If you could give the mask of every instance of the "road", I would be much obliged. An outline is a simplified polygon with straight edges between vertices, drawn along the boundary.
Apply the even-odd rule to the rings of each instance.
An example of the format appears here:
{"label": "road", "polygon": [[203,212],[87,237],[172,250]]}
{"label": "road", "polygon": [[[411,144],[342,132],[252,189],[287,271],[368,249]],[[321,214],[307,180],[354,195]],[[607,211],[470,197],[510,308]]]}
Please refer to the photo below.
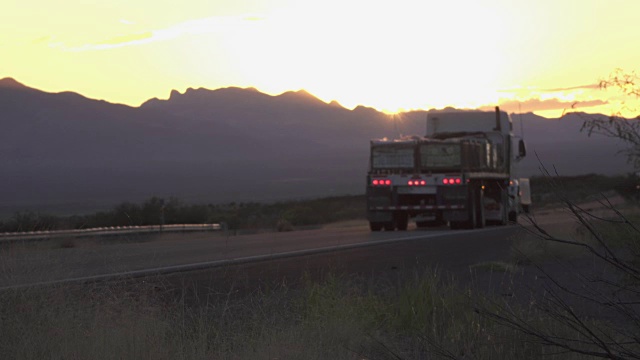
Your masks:
{"label": "road", "polygon": [[[236,263],[255,263],[260,260],[262,270],[268,262],[271,268],[284,268],[289,275],[305,271],[339,267],[347,271],[365,272],[378,268],[397,268],[417,263],[461,273],[467,271],[470,265],[487,261],[509,261],[512,239],[524,236],[525,231],[517,225],[470,230],[451,230],[444,228],[421,230],[410,227],[408,231],[394,232],[370,232],[365,222],[361,221],[338,226],[334,225],[319,229],[279,233],[273,232],[234,236],[220,232],[180,233],[132,235],[115,238],[94,238],[58,239],[39,243],[11,244],[0,249],[0,288],[95,277],[100,278],[120,274],[134,275],[205,269],[214,266],[227,268]],[[543,225],[568,230],[573,222],[566,212],[552,211],[539,215],[537,221]]]}
{"label": "road", "polygon": [[[423,230],[412,229],[405,232],[381,232],[371,233],[365,225],[357,225],[280,233],[274,232],[249,235],[232,236],[217,232],[136,236],[98,241],[94,239],[75,239],[70,243],[60,240],[35,244],[17,244],[3,249],[0,255],[0,287],[60,281],[60,280],[113,274],[174,266],[181,266],[227,260],[234,260],[259,256],[276,257],[284,253],[297,256],[296,251],[313,251],[317,249],[338,248],[344,252],[355,246],[374,245],[385,250],[383,257],[397,256],[404,251],[409,251],[410,257],[423,252],[432,264],[476,261],[473,259],[490,258],[498,252],[509,251],[509,237],[517,231],[517,226],[498,227],[469,231],[452,231],[447,229]],[[365,251],[352,248],[351,252],[368,256]],[[399,252],[394,248],[403,249]]]}

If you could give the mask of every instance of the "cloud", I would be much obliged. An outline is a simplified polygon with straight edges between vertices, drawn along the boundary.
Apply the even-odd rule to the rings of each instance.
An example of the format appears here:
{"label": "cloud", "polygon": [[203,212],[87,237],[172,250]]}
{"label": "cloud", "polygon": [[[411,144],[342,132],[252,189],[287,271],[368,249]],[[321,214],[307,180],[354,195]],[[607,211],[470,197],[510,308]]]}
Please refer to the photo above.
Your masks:
{"label": "cloud", "polygon": [[51,42],[52,38],[51,36],[42,36],[31,41],[31,44],[35,45],[46,44],[50,42]]}
{"label": "cloud", "polygon": [[[572,109],[594,107],[608,104],[608,101],[599,100],[577,101],[564,101],[557,98],[542,100],[539,98],[532,98],[522,101],[511,100],[500,102],[499,105],[502,110],[513,113],[521,113],[555,110],[567,110]],[[493,110],[494,106],[484,106],[480,109],[488,111]]]}
{"label": "cloud", "polygon": [[[516,113],[521,112],[534,112],[538,113],[543,112],[557,112],[558,114],[579,108],[589,108],[610,105],[610,100],[603,99],[596,93],[602,89],[598,83],[574,86],[570,86],[551,88],[523,87],[499,91],[502,93],[510,93],[510,96],[500,99],[498,102],[501,108],[507,111]],[[492,106],[486,106],[482,109],[491,110]]]}
{"label": "cloud", "polygon": [[538,91],[543,92],[561,92],[565,91],[584,90],[594,90],[594,89],[598,90],[601,88],[599,84],[590,84],[588,85],[574,86],[570,87],[560,88],[542,89]]}
{"label": "cloud", "polygon": [[95,46],[107,46],[127,44],[137,43],[146,41],[153,38],[153,32],[147,32],[143,33],[133,34],[120,36],[101,42],[94,45]]}
{"label": "cloud", "polygon": [[591,84],[574,86],[553,88],[543,89],[535,87],[517,87],[515,88],[498,90],[498,92],[503,93],[509,93],[513,94],[522,93],[538,94],[560,92],[576,92],[588,90],[600,90],[601,88],[599,83],[594,83],[596,84]]}
{"label": "cloud", "polygon": [[[76,47],[66,48],[70,51],[82,51],[105,50],[129,46],[133,46],[162,41],[166,41],[187,35],[194,35],[218,32],[222,32],[234,26],[241,26],[264,20],[264,17],[257,15],[252,14],[240,16],[217,16],[199,19],[190,20],[173,25],[167,28],[154,30],[138,33],[123,35],[109,39]],[[119,20],[122,22],[127,20]]]}

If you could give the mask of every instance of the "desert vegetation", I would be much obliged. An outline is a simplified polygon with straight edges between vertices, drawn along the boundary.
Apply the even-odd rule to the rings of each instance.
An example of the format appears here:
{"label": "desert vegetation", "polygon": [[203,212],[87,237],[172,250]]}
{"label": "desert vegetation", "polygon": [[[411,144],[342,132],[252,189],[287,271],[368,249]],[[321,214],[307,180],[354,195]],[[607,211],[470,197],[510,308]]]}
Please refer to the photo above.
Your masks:
{"label": "desert vegetation", "polygon": [[[346,196],[268,203],[251,202],[247,203],[205,204],[187,204],[176,198],[153,197],[141,203],[124,202],[116,206],[111,210],[82,215],[65,216],[42,213],[34,211],[19,212],[6,219],[0,219],[0,232],[77,229],[101,227],[143,225],[224,223],[232,230],[255,229],[266,229],[289,230],[302,227],[356,219],[364,219],[365,215],[366,200],[363,195]],[[634,174],[611,176],[588,174],[587,175],[555,177],[564,185],[563,191],[570,200],[583,200],[589,196],[609,191],[614,191],[628,198],[640,197],[640,191],[637,187],[640,183],[640,179]],[[553,188],[544,176],[531,177],[532,196],[534,207],[557,206],[562,205]]]}
{"label": "desert vegetation", "polygon": [[[137,359],[254,359],[363,359],[413,359],[439,357],[458,358],[535,358],[554,352],[520,332],[515,332],[477,311],[480,303],[486,310],[497,307],[489,299],[476,295],[472,288],[462,290],[435,271],[414,269],[413,272],[378,278],[327,274],[320,280],[302,280],[302,285],[266,284],[250,292],[238,294],[232,289],[217,291],[185,287],[177,291],[165,288],[161,279],[144,282],[76,287],[72,286],[0,292],[0,334],[0,352],[7,358],[25,359],[48,358]],[[516,305],[510,309],[531,324],[544,324],[552,320],[549,315],[534,308]],[[571,334],[564,325],[556,325],[553,329],[560,334]]]}
{"label": "desert vegetation", "polygon": [[365,210],[364,196],[345,196],[306,200],[287,201],[272,203],[238,203],[234,202],[223,204],[186,204],[176,198],[166,199],[154,196],[140,204],[125,201],[111,210],[84,215],[62,216],[41,213],[33,211],[19,212],[7,219],[0,220],[0,232],[77,229],[101,227],[147,225],[225,223],[229,229],[268,229],[316,225],[345,220],[364,218]]}

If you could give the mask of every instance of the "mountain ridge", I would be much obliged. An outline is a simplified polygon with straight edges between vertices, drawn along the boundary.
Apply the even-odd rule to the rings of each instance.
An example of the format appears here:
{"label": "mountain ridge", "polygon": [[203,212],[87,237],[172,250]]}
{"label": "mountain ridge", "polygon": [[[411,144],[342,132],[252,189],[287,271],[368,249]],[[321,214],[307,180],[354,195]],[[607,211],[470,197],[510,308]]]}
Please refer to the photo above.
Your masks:
{"label": "mountain ridge", "polygon": [[30,89],[30,87],[28,87],[22,83],[18,82],[18,81],[11,77],[7,77],[0,79],[0,87],[6,88],[21,89]]}
{"label": "mountain ridge", "polygon": [[[0,79],[0,166],[0,184],[0,211],[30,204],[37,206],[68,203],[114,204],[124,201],[137,201],[153,196],[175,196],[191,202],[266,201],[363,193],[368,159],[368,146],[371,139],[424,133],[426,110],[415,110],[391,116],[364,105],[347,110],[336,102],[325,103],[304,90],[286,92],[275,96],[262,93],[253,88],[188,89],[181,93],[175,90],[167,100],[150,99],[137,108],[89,98],[73,92],[50,93],[28,88],[15,80]],[[564,175],[587,173],[613,174],[628,171],[627,162],[614,155],[620,145],[607,137],[591,137],[580,131],[580,116],[569,114],[557,122],[530,113],[519,115],[524,124],[524,134],[531,151],[523,166],[526,176],[539,172],[536,155],[548,164],[556,165]],[[518,130],[519,119],[514,119],[514,130]]]}

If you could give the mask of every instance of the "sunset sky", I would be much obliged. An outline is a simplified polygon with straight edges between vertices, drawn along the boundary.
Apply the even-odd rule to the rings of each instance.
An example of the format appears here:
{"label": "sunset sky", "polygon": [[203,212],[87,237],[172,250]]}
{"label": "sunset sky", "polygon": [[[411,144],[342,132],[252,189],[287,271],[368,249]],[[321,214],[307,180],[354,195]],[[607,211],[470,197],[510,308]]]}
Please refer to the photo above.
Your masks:
{"label": "sunset sky", "polygon": [[423,1],[329,0],[188,0],[184,1],[144,0],[4,0],[0,17],[0,78],[11,77],[31,87],[53,92],[71,90],[92,98],[136,106],[152,97],[167,98],[172,88],[182,92],[188,88],[254,87],[271,95],[302,88],[328,103],[334,99],[349,109],[361,104],[388,112],[448,106],[474,108],[499,104],[511,111],[533,111],[546,116],[559,115],[573,104],[586,112],[610,112],[621,108],[616,92],[599,90],[596,84],[617,68],[630,72],[640,70],[640,0],[495,0]]}

